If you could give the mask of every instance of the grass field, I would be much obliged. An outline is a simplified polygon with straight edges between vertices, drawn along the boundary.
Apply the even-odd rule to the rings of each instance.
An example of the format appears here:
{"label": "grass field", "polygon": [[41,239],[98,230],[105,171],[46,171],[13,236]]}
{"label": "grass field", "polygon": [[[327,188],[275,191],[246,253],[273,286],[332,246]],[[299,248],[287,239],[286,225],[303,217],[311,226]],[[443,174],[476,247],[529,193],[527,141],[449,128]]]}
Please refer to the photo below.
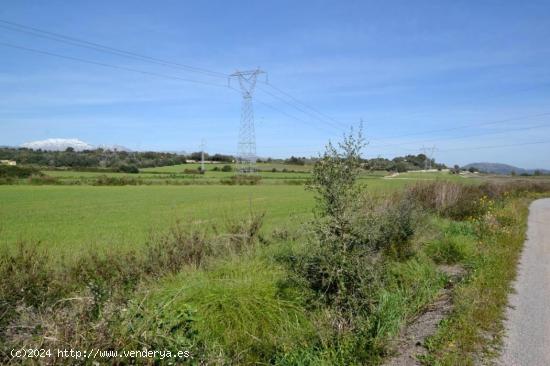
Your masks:
{"label": "grass field", "polygon": [[304,219],[310,214],[313,202],[311,194],[305,191],[303,186],[217,186],[130,186],[116,187],[70,186],[0,186],[0,226],[2,234],[2,245],[24,239],[39,240],[53,247],[77,252],[83,246],[96,245],[101,247],[118,246],[140,246],[151,229],[165,229],[177,219],[198,221],[221,222],[227,217],[246,214],[251,207],[257,211],[266,211],[266,229],[286,222],[295,223]]}
{"label": "grass field", "polygon": [[[308,172],[261,172],[262,181],[254,185],[223,185],[219,178],[232,176],[232,172],[207,171],[205,175],[184,174],[179,166],[172,171],[164,167],[135,174],[107,173],[108,177],[137,177],[148,182],[135,185],[94,185],[102,172],[46,171],[50,175],[74,183],[35,185],[27,179],[12,185],[0,185],[0,250],[0,276],[8,280],[0,284],[0,305],[9,304],[0,322],[7,329],[21,329],[20,333],[1,332],[11,347],[30,347],[38,342],[55,348],[61,344],[84,349],[99,347],[134,349],[191,349],[195,358],[218,364],[332,365],[379,364],[391,353],[402,328],[425,310],[451,282],[439,267],[443,264],[461,267],[467,274],[455,291],[466,300],[450,316],[458,321],[433,330],[425,360],[430,364],[455,364],[464,359],[470,364],[477,346],[486,344],[479,336],[479,324],[497,324],[489,330],[497,333],[508,283],[513,273],[513,261],[521,246],[524,210],[513,204],[510,197],[494,186],[485,192],[483,186],[465,186],[482,180],[441,173],[407,173],[392,177],[383,172],[361,172],[347,199],[348,209],[331,217],[314,215],[314,194],[302,183],[295,185],[286,176],[310,177]],[[406,194],[380,197],[380,193],[395,193],[419,182],[429,183],[409,188]],[[190,180],[191,185],[172,185],[161,180]],[[502,240],[513,228],[518,228],[513,243]],[[352,230],[338,234],[349,216]],[[498,293],[487,290],[487,279],[495,281],[490,287],[504,289]],[[476,306],[478,297],[495,307]],[[495,267],[494,261],[509,252],[510,256]],[[338,275],[339,282],[322,283]],[[0,363],[7,359],[0,346]],[[191,180],[212,180],[208,185]],[[266,214],[262,220],[250,212]],[[361,244],[357,247],[347,246],[348,241]],[[497,199],[487,201],[492,192]]]}
{"label": "grass field", "polygon": [[[314,203],[311,193],[302,185],[288,185],[283,183],[274,185],[262,184],[255,186],[195,185],[183,186],[158,185],[126,186],[105,186],[99,187],[87,185],[63,186],[0,185],[0,246],[11,246],[18,240],[41,241],[49,247],[75,253],[82,247],[93,246],[100,248],[135,248],[142,244],[151,230],[165,229],[177,219],[221,223],[228,218],[246,214],[251,209],[266,213],[264,230],[289,225],[296,225],[310,217]],[[369,174],[361,180],[373,192],[391,191],[414,183],[418,179],[381,179],[381,175]],[[68,179],[82,176],[92,178],[101,174],[93,172],[51,171],[46,173]],[[430,178],[447,178],[448,174],[442,174]],[[114,176],[130,176],[123,173],[109,173]],[[220,172],[208,172],[207,174],[229,174]],[[150,176],[147,172],[138,176]],[[284,173],[261,173],[275,175]],[[150,175],[158,178],[158,173]]]}

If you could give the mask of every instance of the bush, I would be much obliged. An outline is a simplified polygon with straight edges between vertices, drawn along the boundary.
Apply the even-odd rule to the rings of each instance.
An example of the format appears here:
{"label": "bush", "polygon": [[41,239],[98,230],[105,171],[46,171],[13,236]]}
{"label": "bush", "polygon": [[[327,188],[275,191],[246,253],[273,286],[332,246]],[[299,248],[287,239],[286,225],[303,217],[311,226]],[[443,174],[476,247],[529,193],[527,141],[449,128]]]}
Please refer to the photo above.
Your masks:
{"label": "bush", "polygon": [[200,169],[191,169],[187,168],[182,172],[185,174],[190,174],[194,175],[203,174],[205,173],[199,168]]}
{"label": "bush", "polygon": [[203,262],[206,257],[212,253],[212,245],[206,235],[206,232],[190,225],[186,226],[177,223],[172,226],[168,232],[158,237],[153,237],[149,239],[146,245],[146,256],[148,260],[145,265],[148,273],[158,274],[161,273],[176,273],[185,266],[199,267]]}
{"label": "bush", "polygon": [[102,175],[97,178],[92,184],[98,186],[114,186],[135,185],[139,185],[144,183],[140,178],[128,177],[110,177],[106,175]]}
{"label": "bush", "polygon": [[225,178],[219,181],[223,184],[228,185],[256,185],[260,183],[262,178],[258,175],[236,175],[229,178]]}
{"label": "bush", "polygon": [[139,172],[139,170],[137,166],[133,165],[121,165],[118,169],[119,172],[134,174],[140,173]]}
{"label": "bush", "polygon": [[34,185],[52,185],[61,184],[61,183],[58,178],[46,175],[33,175],[28,178],[28,183]]}
{"label": "bush", "polygon": [[0,165],[0,178],[27,178],[33,175],[40,175],[42,174],[38,169],[31,167],[12,166],[8,165]]}
{"label": "bush", "polygon": [[410,199],[421,207],[436,213],[442,216],[458,220],[480,217],[486,213],[489,208],[487,204],[492,200],[498,200],[510,195],[517,195],[529,193],[537,193],[550,192],[550,184],[545,182],[521,181],[506,183],[485,183],[476,185],[470,184],[463,184],[445,181],[439,181],[430,183],[420,183],[413,186],[407,190],[407,194]]}
{"label": "bush", "polygon": [[58,277],[50,267],[50,257],[46,251],[39,247],[38,243],[32,244],[21,242],[14,253],[10,253],[5,248],[0,254],[0,288],[0,309],[2,309],[2,314],[0,314],[0,330],[13,317],[18,306],[27,306],[36,309],[51,303],[55,299],[63,292],[61,284],[57,281]]}
{"label": "bush", "polygon": [[429,210],[443,216],[458,220],[467,218],[477,216],[483,213],[478,201],[484,196],[485,192],[480,186],[468,185],[458,183],[443,181],[439,181],[431,183],[420,183],[413,186],[408,189],[407,194],[410,199],[421,207]]}
{"label": "bush", "polygon": [[225,172],[229,172],[233,171],[233,169],[231,165],[224,165],[221,170],[221,171]]}

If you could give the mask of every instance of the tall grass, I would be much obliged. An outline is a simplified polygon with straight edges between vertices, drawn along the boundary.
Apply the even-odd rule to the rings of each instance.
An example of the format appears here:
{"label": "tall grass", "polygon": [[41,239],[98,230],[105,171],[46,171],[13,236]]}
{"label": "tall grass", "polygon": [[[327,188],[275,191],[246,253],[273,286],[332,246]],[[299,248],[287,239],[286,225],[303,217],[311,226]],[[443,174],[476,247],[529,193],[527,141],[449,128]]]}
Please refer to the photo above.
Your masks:
{"label": "tall grass", "polygon": [[[287,297],[284,292],[279,291],[278,283],[285,275],[280,269],[258,260],[235,259],[227,262],[222,261],[208,270],[189,272],[185,271],[176,276],[165,281],[150,293],[145,292],[142,299],[135,302],[122,322],[122,326],[129,330],[123,335],[129,338],[130,344],[143,345],[153,348],[172,346],[186,347],[195,345],[194,353],[205,362],[247,364],[259,362],[268,362],[277,352],[287,352],[305,345],[312,334],[312,327],[299,300],[294,297]],[[166,322],[168,326],[158,326]]]}

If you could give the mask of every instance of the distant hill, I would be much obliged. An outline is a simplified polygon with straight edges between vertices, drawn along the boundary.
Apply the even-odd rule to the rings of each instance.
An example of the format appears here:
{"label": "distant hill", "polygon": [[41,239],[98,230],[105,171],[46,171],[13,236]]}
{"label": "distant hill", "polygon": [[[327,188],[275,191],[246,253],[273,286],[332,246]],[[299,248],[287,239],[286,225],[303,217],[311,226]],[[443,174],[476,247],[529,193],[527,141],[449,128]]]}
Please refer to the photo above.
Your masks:
{"label": "distant hill", "polygon": [[77,151],[88,150],[93,149],[93,146],[89,144],[78,139],[51,138],[51,139],[29,142],[22,144],[21,147],[23,147],[35,150],[56,151],[63,151],[70,147]]}
{"label": "distant hill", "polygon": [[77,151],[92,150],[97,148],[101,148],[105,150],[118,151],[123,151],[130,152],[131,150],[123,146],[117,145],[104,145],[94,146],[78,139],[51,138],[45,140],[35,141],[22,144],[21,147],[27,148],[35,150],[52,151],[64,151],[70,147]]}
{"label": "distant hill", "polygon": [[496,163],[479,162],[475,163],[468,164],[462,167],[464,169],[474,168],[482,172],[497,174],[510,175],[513,171],[517,174],[533,174],[537,170],[544,174],[550,174],[550,170],[542,169],[526,169],[520,168],[506,164]]}

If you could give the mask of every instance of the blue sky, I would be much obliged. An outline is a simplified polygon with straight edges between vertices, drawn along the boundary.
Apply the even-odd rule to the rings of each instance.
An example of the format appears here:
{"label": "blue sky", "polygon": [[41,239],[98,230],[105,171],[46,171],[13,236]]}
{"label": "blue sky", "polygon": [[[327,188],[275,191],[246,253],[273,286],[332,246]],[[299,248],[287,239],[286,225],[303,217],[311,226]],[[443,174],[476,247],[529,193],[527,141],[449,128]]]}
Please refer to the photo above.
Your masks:
{"label": "blue sky", "polygon": [[[268,72],[268,82],[326,115],[306,114],[272,96],[289,99],[270,86],[260,83],[255,104],[257,142],[259,156],[315,155],[329,139],[337,140],[345,127],[364,119],[365,133],[370,143],[365,155],[390,157],[417,152],[423,146],[437,146],[436,159],[449,164],[485,161],[509,163],[524,167],[550,167],[550,1],[212,1],[19,1],[3,2],[0,12],[1,19],[141,54],[229,74],[238,69],[262,68]],[[218,87],[159,77],[78,62],[0,45],[0,145],[14,145],[47,138],[77,138],[92,144],[120,144],[136,150],[197,150],[203,138],[210,152],[236,153],[241,100],[239,94],[228,88],[225,79],[81,48],[0,27],[0,42],[147,72],[216,83]]]}

